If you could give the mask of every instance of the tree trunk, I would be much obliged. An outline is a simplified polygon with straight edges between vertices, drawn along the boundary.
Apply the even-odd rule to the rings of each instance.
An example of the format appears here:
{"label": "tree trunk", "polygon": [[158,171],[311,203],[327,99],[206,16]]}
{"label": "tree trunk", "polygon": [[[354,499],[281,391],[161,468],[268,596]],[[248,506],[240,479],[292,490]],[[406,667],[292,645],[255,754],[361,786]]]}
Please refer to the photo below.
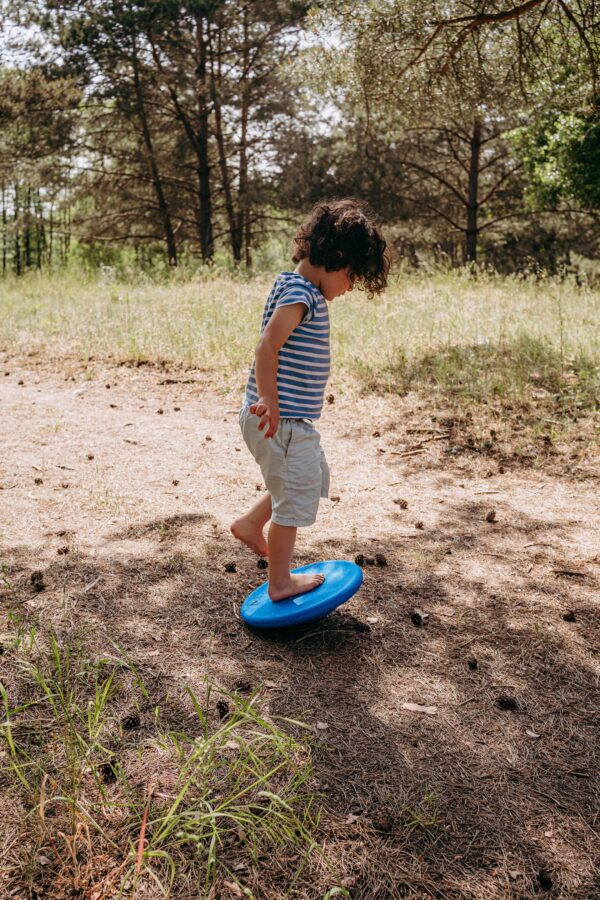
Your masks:
{"label": "tree trunk", "polygon": [[206,45],[204,34],[204,21],[201,15],[196,15],[197,79],[197,103],[198,119],[197,142],[197,154],[198,160],[197,169],[199,193],[198,226],[202,259],[206,262],[210,262],[214,255],[214,243],[212,227],[212,202],[210,186],[209,137],[209,113],[206,66],[207,62]]}
{"label": "tree trunk", "polygon": [[481,123],[480,119],[475,119],[470,142],[471,149],[469,171],[466,242],[466,262],[475,262],[477,257],[478,229],[478,189],[480,166],[481,138]]}
{"label": "tree trunk", "polygon": [[243,51],[241,95],[240,136],[239,174],[239,202],[238,225],[239,241],[244,247],[246,267],[251,267],[251,257],[249,243],[249,215],[248,192],[248,155],[247,140],[250,98],[248,79],[249,65],[249,56],[250,52],[248,30],[248,13],[247,6],[244,6],[243,17]]}
{"label": "tree trunk", "polygon": [[250,213],[249,209],[246,209],[244,215],[244,246],[245,264],[248,269],[252,268],[252,236],[250,218]]}
{"label": "tree trunk", "polygon": [[24,236],[24,259],[25,269],[28,270],[31,268],[32,256],[32,244],[31,211],[31,188],[28,187],[26,193],[25,221]]}
{"label": "tree trunk", "polygon": [[217,143],[219,164],[225,200],[225,204],[232,254],[235,262],[241,262],[242,250],[239,232],[237,225],[227,160],[220,95],[221,75],[222,29],[220,27],[218,33],[216,58],[217,62],[217,70],[215,74],[215,61],[210,38],[210,30],[208,34],[208,47],[210,55],[211,95],[215,116],[215,135]]}
{"label": "tree trunk", "polygon": [[36,266],[39,271],[43,266],[43,258],[46,244],[45,229],[43,210],[43,205],[39,188],[37,189],[34,204],[37,225],[36,230],[37,243],[36,241]]}
{"label": "tree trunk", "polygon": [[15,226],[14,259],[15,274],[19,276],[22,270],[21,263],[21,256],[20,237],[18,225],[19,209],[19,188],[18,183],[15,186],[15,194],[14,217]]}
{"label": "tree trunk", "polygon": [[132,39],[132,59],[137,109],[138,115],[142,129],[142,133],[151,175],[152,182],[158,205],[166,242],[169,265],[173,267],[177,267],[177,250],[174,232],[159,170],[153,142],[148,122],[139,68],[139,62],[136,41]]}
{"label": "tree trunk", "polygon": [[2,267],[3,275],[5,275],[7,270],[7,257],[8,253],[7,242],[7,219],[6,200],[5,185],[3,181],[2,186]]}

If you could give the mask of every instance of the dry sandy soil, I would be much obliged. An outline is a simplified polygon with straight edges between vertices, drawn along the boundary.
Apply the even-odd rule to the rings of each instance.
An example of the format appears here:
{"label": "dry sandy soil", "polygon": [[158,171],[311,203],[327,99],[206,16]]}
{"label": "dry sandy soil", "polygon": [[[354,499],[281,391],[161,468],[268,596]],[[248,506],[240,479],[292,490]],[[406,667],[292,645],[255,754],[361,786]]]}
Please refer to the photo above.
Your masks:
{"label": "dry sandy soil", "polygon": [[[227,523],[258,497],[261,476],[242,442],[237,424],[238,391],[208,384],[203,373],[144,368],[98,367],[90,378],[80,368],[56,369],[3,359],[0,374],[0,553],[17,585],[29,585],[25,607],[50,622],[82,625],[99,641],[105,634],[120,642],[154,686],[174,702],[186,684],[200,685],[206,674],[229,690],[242,680],[261,690],[272,713],[304,718],[316,728],[313,757],[326,808],[320,834],[353,898],[525,898],[541,896],[588,898],[600,896],[599,735],[599,642],[600,526],[598,480],[537,472],[465,449],[450,453],[452,436],[415,398],[356,397],[336,384],[319,426],[332,473],[332,500],[322,501],[317,525],[300,533],[296,561],[366,556],[364,587],[340,611],[300,632],[272,636],[250,632],[239,619],[240,601],[265,578],[254,556],[230,536]],[[43,570],[47,590],[34,594],[29,582],[32,570]],[[260,897],[286,896],[284,889],[264,882]],[[413,622],[415,608],[429,616],[422,625]],[[430,707],[429,712],[407,709],[405,703]],[[322,897],[317,885],[302,896]],[[386,565],[368,564],[379,553]]]}

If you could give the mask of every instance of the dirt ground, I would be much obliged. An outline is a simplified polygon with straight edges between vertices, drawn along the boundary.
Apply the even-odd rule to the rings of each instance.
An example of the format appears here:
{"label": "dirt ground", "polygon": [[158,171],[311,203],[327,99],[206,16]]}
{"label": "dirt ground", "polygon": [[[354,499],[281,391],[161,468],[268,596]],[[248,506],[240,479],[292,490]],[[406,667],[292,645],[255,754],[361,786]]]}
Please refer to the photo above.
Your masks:
{"label": "dirt ground", "polygon": [[[151,682],[172,698],[207,675],[229,690],[243,679],[262,691],[272,713],[303,718],[315,727],[313,758],[325,806],[320,835],[353,898],[528,898],[532,897],[591,898],[600,896],[599,673],[600,502],[598,477],[569,477],[524,468],[465,448],[452,450],[452,435],[415,397],[359,397],[334,382],[319,427],[332,474],[331,500],[322,501],[317,524],[299,534],[296,562],[365,556],[363,588],[339,612],[303,631],[272,636],[248,631],[239,618],[240,601],[265,578],[254,556],[231,537],[227,524],[260,495],[260,473],[243,444],[238,426],[239,385],[223,387],[200,372],[132,367],[56,368],[3,358],[0,373],[0,549],[13,579],[26,586],[33,570],[43,570],[47,590],[28,594],[25,608],[51,622],[83,625],[98,642],[107,635],[121,644]],[[264,897],[279,895],[265,883]],[[368,564],[380,553],[383,565]]]}

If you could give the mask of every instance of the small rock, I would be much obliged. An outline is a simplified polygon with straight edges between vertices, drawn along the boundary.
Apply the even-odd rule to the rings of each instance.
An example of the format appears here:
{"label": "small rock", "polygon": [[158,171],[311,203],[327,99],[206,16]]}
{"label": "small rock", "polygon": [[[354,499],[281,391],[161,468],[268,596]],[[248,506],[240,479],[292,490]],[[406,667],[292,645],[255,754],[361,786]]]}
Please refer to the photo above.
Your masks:
{"label": "small rock", "polygon": [[471,671],[476,671],[478,668],[478,662],[476,658],[474,657],[470,657],[472,658],[469,658],[467,663],[468,667]]}
{"label": "small rock", "polygon": [[232,573],[236,572],[236,563],[234,562],[229,562],[224,565],[225,572]]}
{"label": "small rock", "polygon": [[162,415],[164,414],[164,410],[161,408],[160,408],[156,410],[157,414]]}
{"label": "small rock", "polygon": [[327,725],[329,724],[324,722],[320,721],[316,723],[316,729],[322,731],[327,730],[329,726]]}
{"label": "small rock", "polygon": [[111,386],[108,382],[105,386],[106,389],[110,389],[111,387]]}
{"label": "small rock", "polygon": [[403,709],[414,712],[423,713],[429,715],[435,715],[437,712],[437,707],[433,706],[425,705],[412,702],[405,702],[401,704]]}
{"label": "small rock", "polygon": [[174,409],[174,411],[178,412],[182,410],[181,409],[179,406],[175,406]]}
{"label": "small rock", "polygon": [[491,523],[495,523],[497,519],[496,518],[496,512],[493,508],[487,513],[486,518],[486,522]]}
{"label": "small rock", "polygon": [[18,383],[18,385],[22,386],[24,385],[24,381],[23,380],[19,380]]}
{"label": "small rock", "polygon": [[568,611],[562,615],[562,619],[566,622],[575,622],[576,620],[576,616],[574,610],[570,610]]}
{"label": "small rock", "polygon": [[420,627],[426,625],[429,619],[429,614],[422,611],[422,610],[415,608],[411,614],[411,621],[416,627]]}
{"label": "small rock", "polygon": [[260,557],[257,562],[257,568],[260,569],[264,569],[268,568],[268,561],[265,557]]}
{"label": "small rock", "polygon": [[89,460],[93,460],[94,458],[94,454],[92,453],[88,453],[87,455],[87,459]]}
{"label": "small rock", "polygon": [[205,437],[205,441],[209,442],[212,441],[212,437],[210,435],[206,435]]}

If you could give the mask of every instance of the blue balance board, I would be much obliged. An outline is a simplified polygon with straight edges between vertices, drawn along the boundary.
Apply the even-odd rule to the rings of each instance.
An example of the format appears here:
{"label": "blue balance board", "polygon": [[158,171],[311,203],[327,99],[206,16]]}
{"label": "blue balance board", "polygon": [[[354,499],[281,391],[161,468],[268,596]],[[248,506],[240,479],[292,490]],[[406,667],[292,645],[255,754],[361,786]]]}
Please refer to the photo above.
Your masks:
{"label": "blue balance board", "polygon": [[245,623],[253,627],[274,629],[283,628],[308,622],[325,616],[354,595],[363,583],[363,571],[355,562],[331,560],[307,565],[294,569],[292,573],[322,573],[325,577],[325,581],[315,589],[281,601],[273,602],[268,595],[268,584],[264,583],[253,591],[244,601],[241,608],[241,616]]}

